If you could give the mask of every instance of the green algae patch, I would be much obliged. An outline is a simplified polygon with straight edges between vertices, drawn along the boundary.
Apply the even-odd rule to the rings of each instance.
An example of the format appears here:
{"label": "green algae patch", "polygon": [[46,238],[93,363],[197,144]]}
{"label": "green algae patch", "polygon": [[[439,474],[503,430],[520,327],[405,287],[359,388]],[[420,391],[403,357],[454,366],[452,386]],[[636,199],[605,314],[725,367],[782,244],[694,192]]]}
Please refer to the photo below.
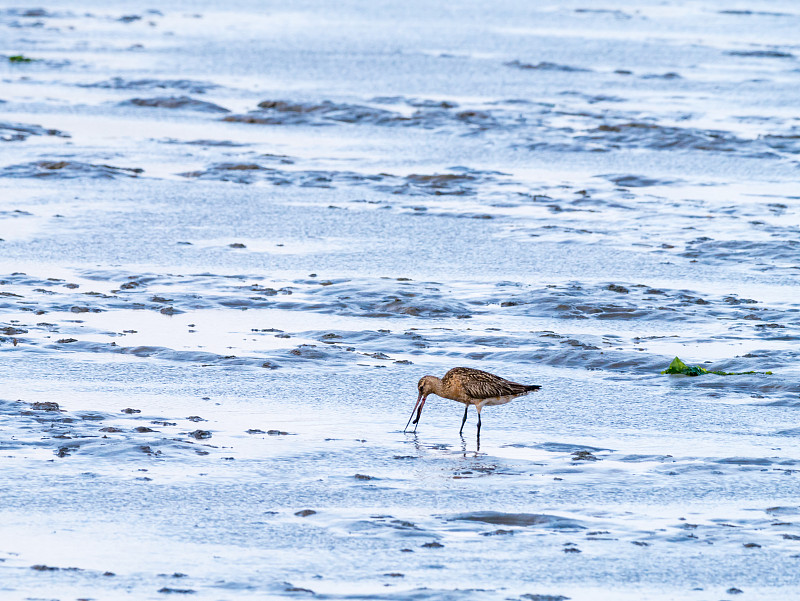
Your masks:
{"label": "green algae patch", "polygon": [[30,63],[35,61],[36,59],[29,58],[22,55],[7,56],[9,62],[14,63]]}
{"label": "green algae patch", "polygon": [[666,370],[662,370],[661,374],[675,374],[691,376],[698,376],[708,374],[713,374],[725,376],[739,375],[756,374],[772,375],[772,371],[760,372],[756,371],[736,372],[726,372],[722,371],[708,370],[700,366],[688,366],[676,356]]}

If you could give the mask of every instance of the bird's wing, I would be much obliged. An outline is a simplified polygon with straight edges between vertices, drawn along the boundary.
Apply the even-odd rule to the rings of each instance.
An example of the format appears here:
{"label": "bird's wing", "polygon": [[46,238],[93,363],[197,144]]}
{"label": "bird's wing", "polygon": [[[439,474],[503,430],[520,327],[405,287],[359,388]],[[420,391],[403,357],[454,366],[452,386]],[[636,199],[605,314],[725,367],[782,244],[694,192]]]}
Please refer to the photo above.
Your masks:
{"label": "bird's wing", "polygon": [[459,367],[452,369],[446,373],[443,379],[443,384],[448,385],[449,381],[456,381],[467,396],[477,399],[482,399],[510,395],[519,395],[530,389],[524,385],[510,381],[490,373],[475,369]]}

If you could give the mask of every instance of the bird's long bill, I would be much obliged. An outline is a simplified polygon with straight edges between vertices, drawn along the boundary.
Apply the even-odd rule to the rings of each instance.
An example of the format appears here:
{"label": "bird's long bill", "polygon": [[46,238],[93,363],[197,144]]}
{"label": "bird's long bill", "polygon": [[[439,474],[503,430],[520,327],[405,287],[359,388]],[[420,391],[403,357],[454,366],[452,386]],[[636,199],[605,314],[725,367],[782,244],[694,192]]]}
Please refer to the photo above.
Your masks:
{"label": "bird's long bill", "polygon": [[424,405],[426,399],[423,396],[421,392],[418,397],[417,401],[407,423],[406,427],[404,428],[404,432],[406,431],[411,421],[414,416],[415,412],[419,411],[418,415],[416,420],[414,421],[415,425],[418,423],[421,412]]}

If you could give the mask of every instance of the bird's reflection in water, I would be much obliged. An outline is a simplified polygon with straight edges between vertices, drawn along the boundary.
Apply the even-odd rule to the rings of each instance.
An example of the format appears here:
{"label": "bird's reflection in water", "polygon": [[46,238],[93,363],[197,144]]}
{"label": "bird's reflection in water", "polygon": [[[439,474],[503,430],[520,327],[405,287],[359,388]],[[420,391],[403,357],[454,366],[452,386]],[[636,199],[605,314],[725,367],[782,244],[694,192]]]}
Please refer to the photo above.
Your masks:
{"label": "bird's reflection in water", "polygon": [[[409,442],[414,445],[414,448],[420,458],[424,451],[438,450],[443,451],[449,451],[452,446],[448,443],[432,443],[426,444],[421,441],[419,435],[413,432],[406,432],[407,438],[411,439]],[[467,447],[467,439],[462,435],[460,435],[461,446],[460,451],[463,458],[470,457],[475,458],[480,455],[480,436],[476,436],[476,446],[474,452],[470,452]]]}
{"label": "bird's reflection in water", "polygon": [[[461,444],[461,448],[462,456],[466,458],[467,456],[467,442],[464,436],[460,434]],[[476,458],[479,454],[480,448],[480,438],[479,435],[476,439],[476,448],[474,452],[471,456]]]}
{"label": "bird's reflection in water", "polygon": [[416,433],[413,433],[412,438],[412,442],[414,446],[415,449],[420,456],[422,452],[422,446],[420,442],[419,437]]}

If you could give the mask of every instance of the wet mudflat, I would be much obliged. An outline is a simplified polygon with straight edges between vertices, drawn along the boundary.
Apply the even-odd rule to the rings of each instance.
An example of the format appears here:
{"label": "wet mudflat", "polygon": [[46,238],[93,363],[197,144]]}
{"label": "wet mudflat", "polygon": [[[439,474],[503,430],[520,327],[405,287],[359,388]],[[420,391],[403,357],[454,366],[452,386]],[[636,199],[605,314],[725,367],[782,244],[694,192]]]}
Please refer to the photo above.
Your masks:
{"label": "wet mudflat", "polygon": [[[795,109],[800,73],[797,6],[778,0],[728,8],[715,3],[464,3],[458,10],[426,4],[198,2],[166,9],[107,2],[0,8],[0,181],[4,195],[0,212],[0,597],[12,599],[315,598],[596,600],[601,599],[776,599],[800,595],[800,361],[800,222],[797,185],[800,128]],[[459,438],[461,405],[431,397],[416,434],[403,434],[419,376],[459,365],[478,367],[543,389],[485,413],[478,447],[474,412]],[[675,355],[692,365],[747,375],[661,376]]]}

